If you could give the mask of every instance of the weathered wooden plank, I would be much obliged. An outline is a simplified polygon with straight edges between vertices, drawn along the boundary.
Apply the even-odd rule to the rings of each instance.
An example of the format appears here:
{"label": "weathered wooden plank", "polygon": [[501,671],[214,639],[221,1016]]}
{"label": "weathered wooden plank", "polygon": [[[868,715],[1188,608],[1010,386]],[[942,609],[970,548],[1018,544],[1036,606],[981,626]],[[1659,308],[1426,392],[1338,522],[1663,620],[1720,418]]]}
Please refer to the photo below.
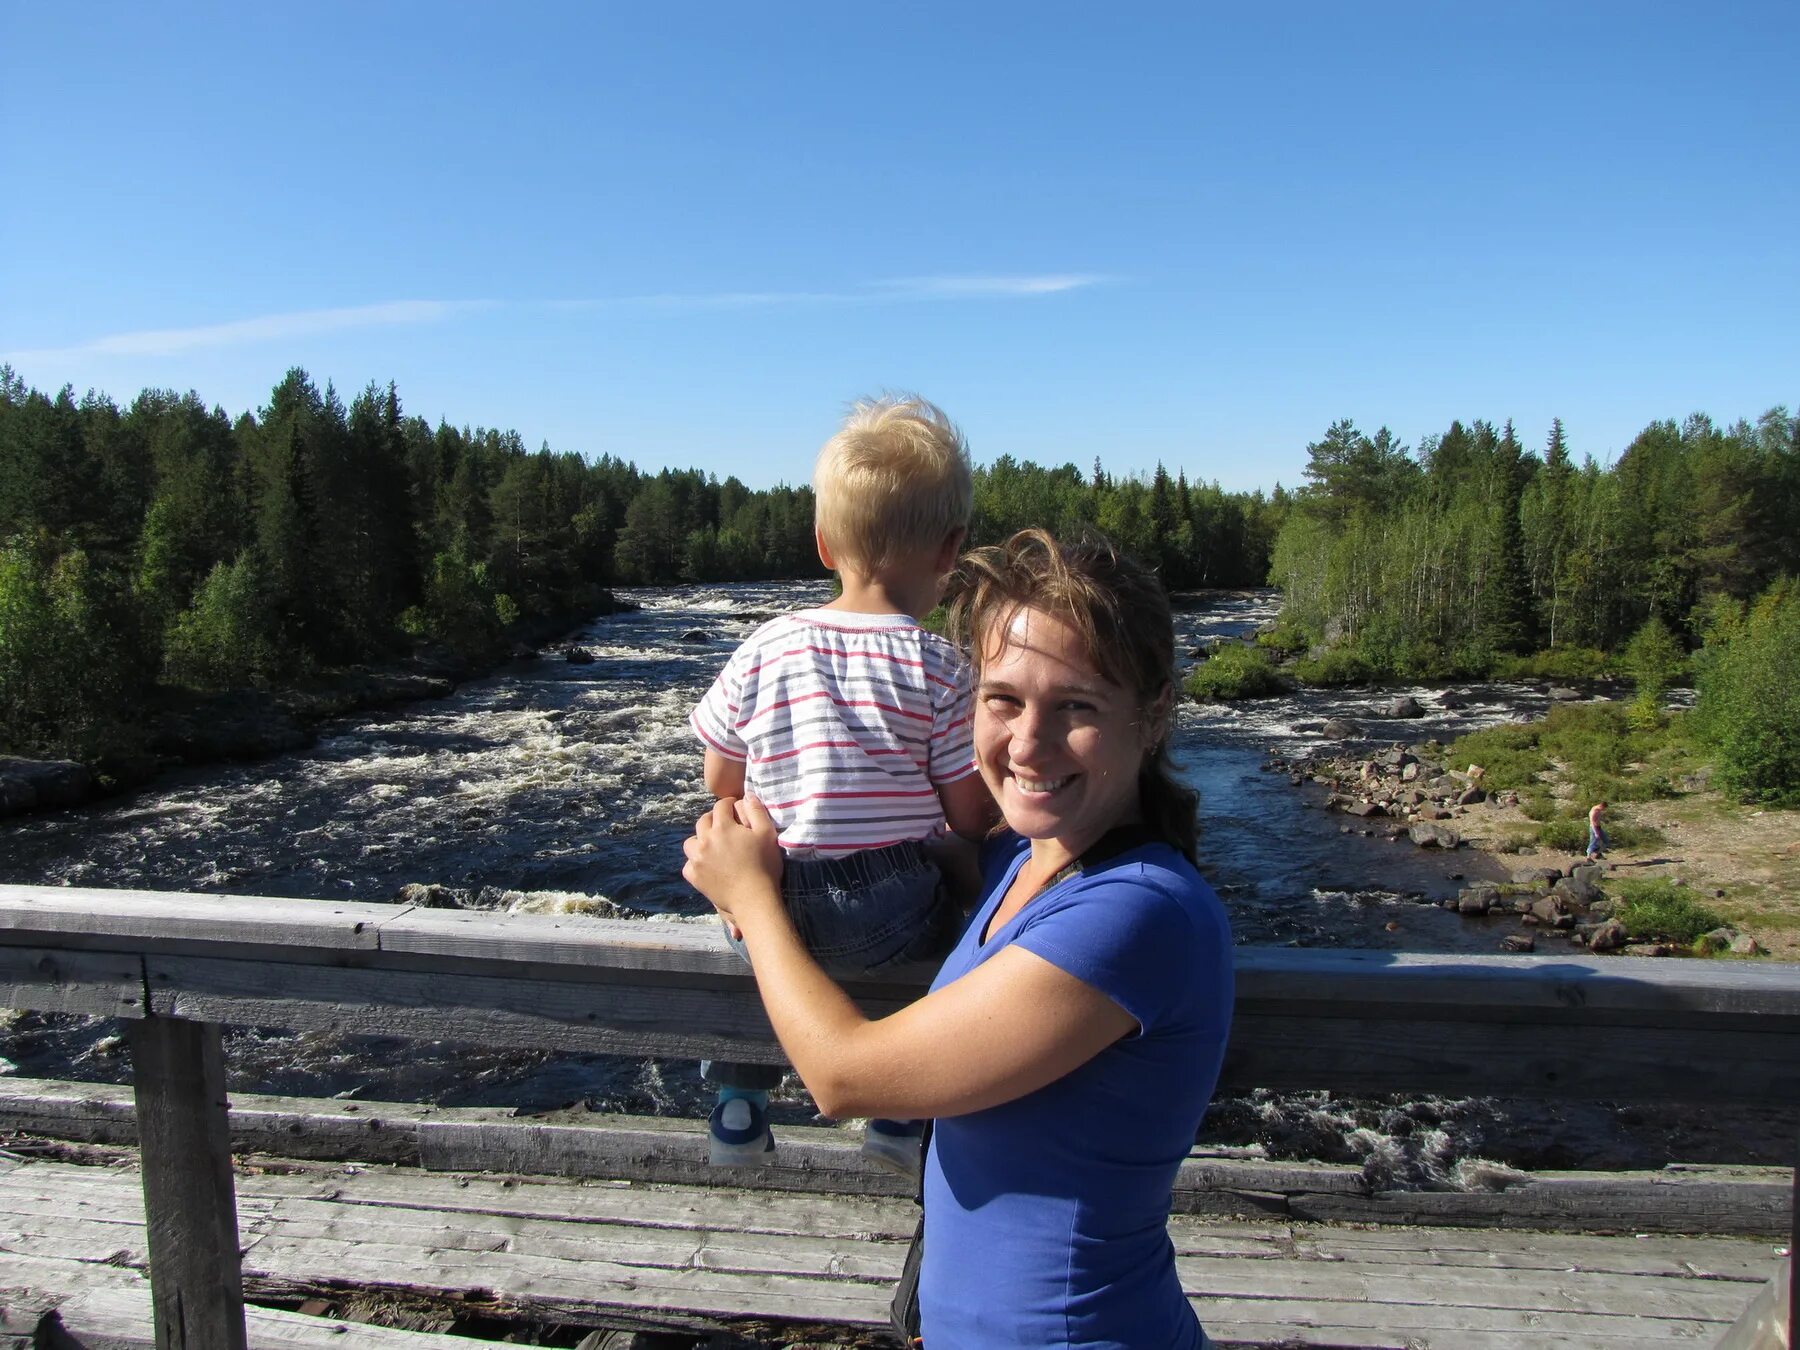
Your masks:
{"label": "weathered wooden plank", "polygon": [[[214,947],[221,957],[247,947],[319,947],[362,953],[378,949],[390,960],[422,956],[445,966],[468,960],[514,966],[742,978],[745,970],[704,925],[416,909],[393,905],[50,887],[0,886],[0,942],[31,942],[33,934],[56,932],[146,946],[191,943]],[[1240,1006],[1246,1012],[1338,1009],[1369,1016],[1378,1008],[1400,1017],[1413,1012],[1463,1021],[1482,1018],[1588,1025],[1647,1018],[1657,1025],[1716,1024],[1734,1014],[1800,1020],[1800,972],[1779,964],[1680,962],[1589,956],[1468,956],[1330,949],[1242,948],[1236,952]],[[899,973],[886,984],[910,991],[926,972]]]}
{"label": "weathered wooden plank", "polygon": [[146,959],[152,1008],[162,1015],[302,1030],[320,1030],[472,1044],[531,1045],[568,1051],[783,1063],[753,988],[733,990],[675,986],[613,985],[433,972],[274,965],[154,953]]}
{"label": "weathered wooden plank", "polygon": [[1349,1012],[1320,1018],[1240,1012],[1235,1020],[1221,1082],[1226,1088],[1290,1090],[1325,1088],[1351,1094],[1418,1092],[1457,1095],[1669,1103],[1689,1101],[1767,1106],[1800,1105],[1800,1059],[1793,1034],[1773,1025],[1768,1031],[1584,1025],[1579,1036],[1527,1023],[1432,1021],[1360,1017]]}
{"label": "weathered wooden plank", "polygon": [[0,1007],[133,1019],[144,1017],[145,988],[142,958],[132,954],[88,953],[53,947],[0,946]]}
{"label": "weathered wooden plank", "polygon": [[243,1350],[245,1339],[237,1222],[227,1118],[221,1032],[218,1025],[155,1016],[127,1024],[135,1071],[142,1176],[158,1350]]}
{"label": "weathered wooden plank", "polygon": [[1288,1198],[1288,1211],[1295,1219],[1322,1222],[1366,1222],[1397,1225],[1516,1226],[1552,1229],[1708,1234],[1779,1237],[1789,1226],[1792,1197],[1779,1174],[1750,1179],[1638,1175],[1613,1179],[1584,1177],[1533,1179],[1499,1193],[1390,1191],[1364,1196],[1294,1194]]}
{"label": "weathered wooden plank", "polygon": [[1571,1314],[1524,1313],[1505,1309],[1415,1309],[1279,1297],[1263,1298],[1192,1298],[1188,1301],[1219,1346],[1263,1350],[1271,1346],[1305,1345],[1357,1350],[1628,1350],[1643,1346],[1707,1347],[1720,1330],[1719,1323],[1703,1319],[1632,1318]]}
{"label": "weathered wooden plank", "polygon": [[38,935],[56,935],[62,940],[52,945],[143,950],[159,944],[184,943],[228,949],[318,948],[340,953],[376,951],[380,925],[404,915],[409,906],[248,896],[45,886],[0,885],[0,943],[33,943]]}
{"label": "weathered wooden plank", "polygon": [[290,1240],[339,1241],[445,1253],[506,1253],[515,1257],[608,1262],[621,1266],[683,1270],[691,1267],[743,1274],[776,1274],[890,1282],[897,1277],[908,1243],[902,1238],[860,1239],[843,1235],[811,1236],[741,1232],[714,1226],[648,1228],[631,1222],[570,1222],[481,1214],[450,1215],[413,1209],[356,1207],[328,1201],[297,1198],[281,1201],[254,1225],[258,1230]]}
{"label": "weathered wooden plank", "polygon": [[1486,1011],[1509,1020],[1578,1020],[1587,1025],[1611,1017],[1652,1015],[1657,1025],[1677,1025],[1682,1014],[1702,1014],[1707,1021],[1731,1012],[1800,1019],[1800,971],[1781,963],[1707,962],[1571,954],[1512,956],[1392,952],[1368,949],[1236,948],[1236,988],[1240,1009],[1247,1011],[1324,1005],[1366,1015],[1370,1004],[1405,1004],[1424,1011],[1435,1007],[1465,1019]]}
{"label": "weathered wooden plank", "polygon": [[375,1289],[414,1288],[436,1292],[478,1287],[506,1300],[514,1314],[579,1320],[596,1318],[610,1310],[659,1310],[677,1324],[721,1328],[744,1317],[785,1317],[845,1325],[880,1325],[893,1292],[889,1284],[781,1274],[736,1274],[692,1267],[674,1270],[589,1259],[574,1260],[495,1251],[470,1253],[363,1242],[295,1238],[279,1231],[258,1244],[246,1261],[246,1282],[254,1289],[262,1278],[307,1277],[330,1271],[332,1278]]}

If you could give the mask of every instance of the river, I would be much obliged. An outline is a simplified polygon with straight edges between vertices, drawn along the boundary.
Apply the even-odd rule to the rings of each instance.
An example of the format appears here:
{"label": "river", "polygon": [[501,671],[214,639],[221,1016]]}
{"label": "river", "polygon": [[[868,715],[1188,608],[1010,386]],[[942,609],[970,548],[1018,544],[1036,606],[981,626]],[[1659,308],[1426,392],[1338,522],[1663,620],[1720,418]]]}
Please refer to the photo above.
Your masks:
{"label": "river", "polygon": [[[828,598],[825,584],[787,583],[622,591],[642,609],[596,620],[536,658],[514,662],[437,700],[327,723],[313,746],[256,763],[182,769],[127,797],[0,822],[0,882],[386,901],[408,882],[443,883],[482,905],[586,906],[599,897],[634,914],[704,917],[705,904],[679,879],[680,843],[709,802],[686,714],[736,643],[769,614]],[[1453,893],[1461,875],[1499,875],[1494,859],[1466,853],[1443,855],[1360,833],[1320,809],[1321,794],[1262,769],[1266,759],[1319,745],[1318,723],[1347,716],[1378,740],[1417,741],[1544,712],[1548,696],[1526,685],[1459,686],[1468,707],[1411,721],[1384,720],[1379,710],[1405,691],[1313,691],[1236,706],[1181,705],[1174,754],[1202,795],[1202,867],[1229,907],[1238,943],[1493,952],[1504,929],[1417,902]],[[695,1112],[703,1094],[692,1065],[234,1029],[227,1041],[234,1090],[551,1109],[582,1100],[601,1110]],[[1426,1173],[1461,1146],[1519,1155],[1539,1127],[1487,1104],[1423,1103],[1360,1107],[1320,1099],[1258,1096],[1220,1104],[1219,1136],[1327,1156],[1387,1147],[1405,1172],[1424,1151]],[[33,1076],[123,1080],[122,1045],[105,1022],[26,1016],[0,1032],[0,1065]],[[1276,614],[1273,592],[1230,592],[1188,597],[1177,612],[1178,648],[1245,634]],[[1637,1149],[1583,1145],[1570,1157],[1632,1162]],[[802,1092],[788,1091],[776,1119],[810,1119]],[[563,659],[569,644],[593,654],[588,664]],[[1612,1136],[1598,1120],[1576,1133]]]}

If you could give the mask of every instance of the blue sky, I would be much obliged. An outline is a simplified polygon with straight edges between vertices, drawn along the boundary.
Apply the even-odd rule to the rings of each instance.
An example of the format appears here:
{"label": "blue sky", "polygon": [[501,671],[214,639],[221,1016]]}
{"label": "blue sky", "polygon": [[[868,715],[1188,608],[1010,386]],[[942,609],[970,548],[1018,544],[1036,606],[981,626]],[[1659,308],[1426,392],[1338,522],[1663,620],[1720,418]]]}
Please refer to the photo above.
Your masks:
{"label": "blue sky", "polygon": [[922,391],[963,423],[978,462],[1002,455],[1131,472],[1164,464],[1233,489],[1298,482],[1307,444],[1339,416],[1393,428],[1409,445],[1458,418],[1512,419],[1534,447],[1561,415],[1575,450],[1608,460],[1649,420],[1703,410],[1724,421],[1800,401],[1800,94],[1791,73],[1800,5],[1551,4],[1020,5],[4,5],[0,14],[0,357],[37,388],[191,389],[234,414],[258,407],[291,364],[344,393],[394,379],[409,414],[519,431],[528,444],[737,475],[752,486],[802,480],[847,400],[882,387]]}

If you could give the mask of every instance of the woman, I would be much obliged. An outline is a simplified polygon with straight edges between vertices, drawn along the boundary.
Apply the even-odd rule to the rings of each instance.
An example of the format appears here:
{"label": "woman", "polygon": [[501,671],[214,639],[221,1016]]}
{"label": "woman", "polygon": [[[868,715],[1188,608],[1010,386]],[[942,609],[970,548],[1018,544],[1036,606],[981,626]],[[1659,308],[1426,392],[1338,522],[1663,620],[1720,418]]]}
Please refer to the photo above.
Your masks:
{"label": "woman", "polygon": [[779,850],[767,814],[753,801],[718,804],[687,843],[684,874],[744,935],[771,1022],[794,1067],[826,1115],[936,1118],[925,1178],[925,1253],[919,1294],[928,1350],[1061,1346],[1192,1350],[1207,1343],[1178,1283],[1166,1222],[1173,1179],[1192,1142],[1223,1057],[1232,1000],[1231,942],[1221,906],[1193,868],[1195,796],[1174,780],[1165,755],[1174,699],[1172,622],[1155,578],[1099,540],[1065,547],[1035,529],[968,558],[956,618],[976,669],[976,759],[1008,827],[983,850],[984,894],[970,926],[924,999],[880,1021],[869,1021],[805,953],[778,899]]}

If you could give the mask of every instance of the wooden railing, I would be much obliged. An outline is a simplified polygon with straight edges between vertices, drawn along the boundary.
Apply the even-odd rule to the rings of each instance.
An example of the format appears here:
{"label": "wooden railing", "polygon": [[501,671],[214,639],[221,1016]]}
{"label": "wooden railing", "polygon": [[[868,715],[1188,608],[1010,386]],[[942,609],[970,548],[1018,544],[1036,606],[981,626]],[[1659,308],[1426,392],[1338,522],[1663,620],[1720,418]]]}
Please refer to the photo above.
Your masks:
{"label": "wooden railing", "polygon": [[[243,1316],[220,1026],[232,1024],[596,1053],[781,1062],[748,971],[708,926],[553,916],[507,916],[391,905],[0,885],[0,1006],[114,1017],[125,1023],[133,1055],[158,1346],[243,1347]],[[1236,1019],[1225,1074],[1226,1086],[1678,1103],[1800,1106],[1800,966],[1579,956],[1465,957],[1362,951],[1246,948],[1238,950]],[[876,1016],[918,996],[926,971],[849,987]]]}

